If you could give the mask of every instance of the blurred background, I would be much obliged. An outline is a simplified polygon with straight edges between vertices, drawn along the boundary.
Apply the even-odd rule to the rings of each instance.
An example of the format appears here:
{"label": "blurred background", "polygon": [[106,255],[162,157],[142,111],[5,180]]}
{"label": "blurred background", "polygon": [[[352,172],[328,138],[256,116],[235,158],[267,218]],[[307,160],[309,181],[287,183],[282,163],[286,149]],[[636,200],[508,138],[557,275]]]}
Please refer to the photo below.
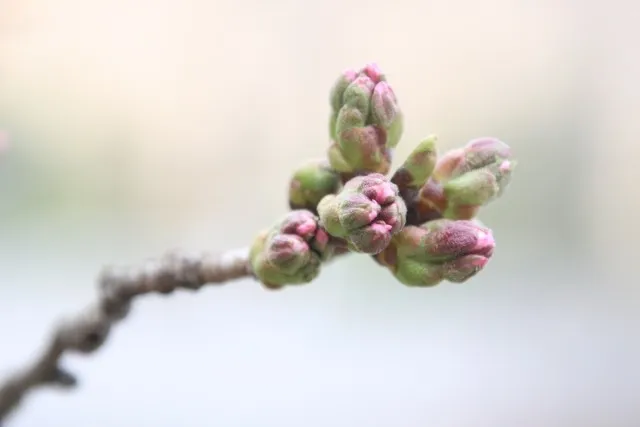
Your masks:
{"label": "blurred background", "polygon": [[640,292],[631,267],[637,260],[639,190],[637,106],[640,102],[637,7],[634,3],[564,0],[357,1],[101,0],[0,0],[0,299],[0,376],[27,362],[42,345],[55,320],[79,310],[95,298],[94,278],[103,264],[135,264],[172,248],[223,250],[248,245],[255,233],[286,212],[288,180],[293,167],[327,151],[328,90],[342,69],[376,61],[387,74],[406,116],[406,130],[396,156],[397,165],[426,134],[438,134],[442,152],[480,136],[495,136],[511,144],[520,163],[506,196],[484,209],[480,218],[493,229],[499,246],[483,273],[464,285],[443,284],[431,289],[406,289],[366,257],[353,256],[329,266],[313,285],[273,293],[248,280],[200,291],[140,299],[131,317],[114,331],[105,347],[92,357],[68,356],[64,364],[80,376],[82,387],[70,393],[47,389],[32,393],[7,424],[13,426],[218,426],[451,427],[456,426],[635,427],[640,425],[640,334]]}

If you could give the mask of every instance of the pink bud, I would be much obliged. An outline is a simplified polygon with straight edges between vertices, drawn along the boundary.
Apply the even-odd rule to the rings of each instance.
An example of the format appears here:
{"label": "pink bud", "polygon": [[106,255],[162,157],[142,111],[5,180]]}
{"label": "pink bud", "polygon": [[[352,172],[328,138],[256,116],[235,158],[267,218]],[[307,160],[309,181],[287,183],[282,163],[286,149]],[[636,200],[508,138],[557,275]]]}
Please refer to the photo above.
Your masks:
{"label": "pink bud", "polygon": [[370,78],[376,84],[384,80],[385,80],[384,73],[383,75],[382,71],[376,63],[370,63],[363,68],[362,72]]}

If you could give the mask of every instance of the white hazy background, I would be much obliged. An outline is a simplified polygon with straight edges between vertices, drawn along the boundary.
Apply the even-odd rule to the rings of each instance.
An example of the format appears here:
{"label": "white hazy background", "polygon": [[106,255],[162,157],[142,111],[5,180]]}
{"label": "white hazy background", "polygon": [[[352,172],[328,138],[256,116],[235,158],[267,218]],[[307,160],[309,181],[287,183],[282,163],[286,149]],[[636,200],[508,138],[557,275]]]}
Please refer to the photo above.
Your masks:
{"label": "white hazy background", "polygon": [[328,89],[342,69],[376,60],[387,74],[406,114],[406,131],[395,160],[397,165],[423,136],[436,132],[445,151],[478,136],[496,136],[511,144],[520,162],[507,196],[482,211],[481,219],[493,228],[499,245],[490,265],[465,285],[444,284],[432,289],[406,289],[366,257],[353,256],[329,266],[313,285],[272,293],[249,280],[166,297],[152,296],[138,301],[131,316],[114,330],[107,344],[92,357],[68,356],[63,363],[80,376],[81,388],[69,393],[44,388],[31,394],[7,424],[12,427],[197,426],[325,427],[637,427],[640,423],[640,294],[635,265],[638,261],[640,190],[638,103],[640,99],[639,6],[631,1],[523,0],[384,1],[130,0],[0,0],[0,128],[8,137],[8,148],[0,157],[0,376],[27,362],[42,345],[54,321],[79,310],[95,298],[94,279],[103,264],[134,264],[172,247],[219,250],[247,245],[255,233],[287,211],[286,192],[291,169],[311,157],[323,156],[327,147]]}

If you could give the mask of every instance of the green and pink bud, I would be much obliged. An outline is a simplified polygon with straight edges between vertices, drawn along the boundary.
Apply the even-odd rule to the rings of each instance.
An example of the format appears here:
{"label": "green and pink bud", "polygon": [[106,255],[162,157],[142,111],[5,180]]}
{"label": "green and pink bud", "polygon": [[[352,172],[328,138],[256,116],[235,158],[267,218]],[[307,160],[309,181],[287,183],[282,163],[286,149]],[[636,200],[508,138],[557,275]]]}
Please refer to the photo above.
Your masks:
{"label": "green and pink bud", "polygon": [[386,174],[390,170],[391,158],[391,150],[397,146],[403,130],[403,120],[396,96],[380,69],[374,64],[369,64],[359,71],[347,70],[341,75],[332,88],[330,99],[332,109],[330,123],[330,133],[332,144],[329,150],[329,157],[332,168],[344,174],[357,174],[374,172]]}
{"label": "green and pink bud", "polygon": [[349,180],[338,194],[325,196],[318,206],[318,210],[321,224],[333,237],[345,240],[352,251],[371,254],[379,253],[388,245],[392,237],[402,229],[406,222],[406,206],[399,194],[398,187],[392,183],[383,175],[375,173],[363,176],[358,176]]}
{"label": "green and pink bud", "polygon": [[476,221],[443,219],[438,219],[419,226],[407,226],[393,238],[391,244],[382,252],[376,256],[377,261],[388,268],[400,282],[410,286],[435,286],[444,280],[460,284],[468,280],[484,268],[493,254],[495,243],[491,230]]}
{"label": "green and pink bud", "polygon": [[501,196],[509,184],[516,162],[511,159],[511,151],[509,146],[496,138],[481,138],[470,141],[465,147],[449,151],[439,159],[428,182],[420,189],[414,211],[422,213],[415,220],[418,224],[425,219],[425,215],[432,215],[435,211],[446,218],[457,219],[470,219],[476,216],[480,208]]}
{"label": "green and pink bud", "polygon": [[511,149],[507,144],[496,138],[488,137],[474,139],[468,142],[464,147],[449,151],[438,161],[433,173],[434,178],[439,181],[449,181],[471,171],[492,165],[499,164],[512,157]]}
{"label": "green and pink bud", "polygon": [[341,179],[339,175],[331,169],[326,160],[313,160],[296,169],[291,179],[289,189],[289,205],[291,209],[305,209],[315,213],[317,212],[317,205],[324,196],[337,193],[341,185]]}
{"label": "green and pink bud", "polygon": [[333,247],[330,236],[319,224],[318,218],[311,212],[307,210],[295,210],[290,212],[274,226],[262,232],[255,240],[250,250],[250,262],[253,273],[267,288],[278,289],[286,285],[293,285],[309,283],[318,276],[322,262],[332,256]]}

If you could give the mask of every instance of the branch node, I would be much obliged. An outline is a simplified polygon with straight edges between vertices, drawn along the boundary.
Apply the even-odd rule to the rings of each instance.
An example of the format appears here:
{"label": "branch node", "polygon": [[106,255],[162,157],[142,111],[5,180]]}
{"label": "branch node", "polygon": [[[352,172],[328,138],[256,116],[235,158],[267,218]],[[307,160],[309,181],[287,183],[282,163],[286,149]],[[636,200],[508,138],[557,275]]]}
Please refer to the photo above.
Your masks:
{"label": "branch node", "polygon": [[78,383],[77,378],[71,373],[63,368],[56,366],[54,370],[51,372],[51,376],[43,381],[43,383],[47,383],[59,386],[63,388],[68,388],[68,389],[76,387]]}
{"label": "branch node", "polygon": [[57,336],[57,340],[62,348],[75,351],[82,353],[89,353],[98,349],[105,341],[109,333],[111,324],[110,320],[102,311],[98,305],[98,309],[93,309],[89,310],[75,318],[69,319],[61,323],[58,329]]}

